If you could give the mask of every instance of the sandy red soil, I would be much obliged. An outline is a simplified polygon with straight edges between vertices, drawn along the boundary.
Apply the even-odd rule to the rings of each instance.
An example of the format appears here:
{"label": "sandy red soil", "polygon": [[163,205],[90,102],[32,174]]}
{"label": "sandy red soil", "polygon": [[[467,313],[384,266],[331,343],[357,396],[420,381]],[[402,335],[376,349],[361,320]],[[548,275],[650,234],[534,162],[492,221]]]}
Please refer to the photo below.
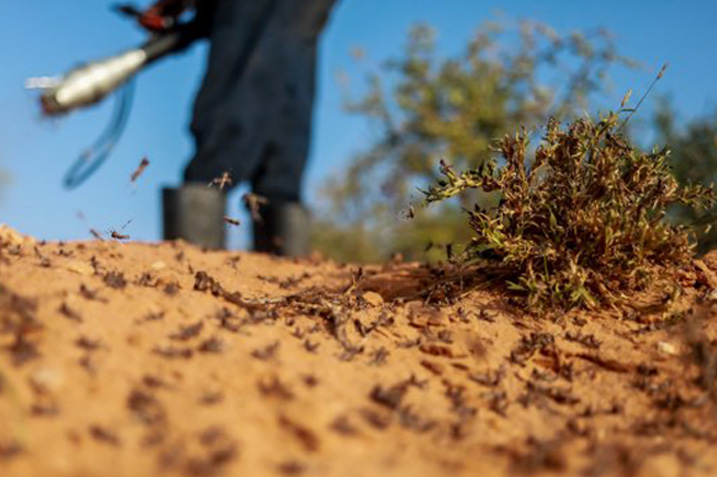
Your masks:
{"label": "sandy red soil", "polygon": [[534,316],[523,313],[492,283],[474,282],[455,297],[440,272],[414,264],[394,264],[363,269],[317,260],[290,261],[250,253],[206,252],[179,242],[158,244],[102,242],[42,244],[6,228],[0,229],[0,476],[261,476],[496,475],[533,474],[676,476],[717,474],[717,408],[714,388],[717,365],[717,330],[711,297],[717,281],[710,256],[680,271],[664,271],[662,280],[618,310]]}

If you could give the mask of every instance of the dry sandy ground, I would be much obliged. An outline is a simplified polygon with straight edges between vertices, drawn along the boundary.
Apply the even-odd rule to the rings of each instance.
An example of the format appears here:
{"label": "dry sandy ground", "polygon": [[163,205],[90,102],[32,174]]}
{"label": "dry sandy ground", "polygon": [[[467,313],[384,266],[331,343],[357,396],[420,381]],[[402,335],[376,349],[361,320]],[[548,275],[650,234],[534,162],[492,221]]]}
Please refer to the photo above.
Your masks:
{"label": "dry sandy ground", "polygon": [[549,318],[529,316],[511,306],[509,297],[479,280],[452,301],[450,287],[439,286],[442,272],[406,263],[363,269],[318,261],[288,261],[249,253],[205,252],[182,243],[149,244],[106,242],[43,244],[0,228],[0,474],[4,476],[255,476],[502,475],[533,474],[678,476],[717,475],[715,383],[717,329],[710,299],[716,281],[710,258],[675,273],[682,286],[655,285],[655,289],[634,298],[624,311],[583,312]]}

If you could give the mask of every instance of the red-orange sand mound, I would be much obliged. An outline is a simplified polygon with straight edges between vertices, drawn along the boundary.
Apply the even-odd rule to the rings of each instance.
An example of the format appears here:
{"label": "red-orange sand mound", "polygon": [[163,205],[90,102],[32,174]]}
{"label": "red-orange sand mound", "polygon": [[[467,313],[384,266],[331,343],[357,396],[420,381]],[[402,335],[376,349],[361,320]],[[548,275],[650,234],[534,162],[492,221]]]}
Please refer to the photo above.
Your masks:
{"label": "red-orange sand mound", "polygon": [[246,253],[204,252],[182,243],[145,244],[105,242],[41,244],[3,227],[0,231],[0,476],[330,476],[476,476],[533,474],[678,476],[717,475],[717,408],[714,388],[717,371],[717,328],[712,311],[712,287],[716,284],[710,257],[676,274],[681,286],[667,285],[635,297],[625,310],[573,313],[548,319],[522,314],[501,291],[478,286],[450,304],[437,303],[436,274],[415,264],[358,268],[317,261],[291,261]]}

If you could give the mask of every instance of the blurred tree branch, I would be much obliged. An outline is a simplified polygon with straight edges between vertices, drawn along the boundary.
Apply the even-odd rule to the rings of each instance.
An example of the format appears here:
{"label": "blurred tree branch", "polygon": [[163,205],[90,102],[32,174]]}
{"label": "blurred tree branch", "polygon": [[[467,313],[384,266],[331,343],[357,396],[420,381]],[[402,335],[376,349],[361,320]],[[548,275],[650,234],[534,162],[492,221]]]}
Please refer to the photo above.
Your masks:
{"label": "blurred tree branch", "polygon": [[[460,169],[476,169],[490,157],[494,139],[523,126],[533,130],[553,116],[569,119],[581,113],[588,105],[592,94],[607,91],[607,70],[616,64],[632,67],[636,63],[619,55],[609,34],[601,29],[584,33],[576,32],[561,36],[548,26],[540,23],[524,21],[515,29],[508,30],[494,22],[482,24],[459,55],[441,59],[436,52],[436,31],[428,25],[416,25],[410,32],[402,55],[367,73],[365,94],[356,99],[346,92],[346,110],[370,121],[378,130],[374,143],[354,158],[341,177],[331,179],[323,190],[327,205],[316,228],[314,245],[332,258],[347,260],[379,260],[397,251],[410,258],[420,258],[429,244],[444,244],[465,238],[466,231],[460,216],[461,207],[479,201],[496,201],[494,195],[474,191],[464,193],[455,200],[430,210],[418,209],[413,221],[399,220],[415,195],[416,186],[422,188],[438,179],[437,161],[443,156]],[[363,53],[355,57],[364,62]]]}

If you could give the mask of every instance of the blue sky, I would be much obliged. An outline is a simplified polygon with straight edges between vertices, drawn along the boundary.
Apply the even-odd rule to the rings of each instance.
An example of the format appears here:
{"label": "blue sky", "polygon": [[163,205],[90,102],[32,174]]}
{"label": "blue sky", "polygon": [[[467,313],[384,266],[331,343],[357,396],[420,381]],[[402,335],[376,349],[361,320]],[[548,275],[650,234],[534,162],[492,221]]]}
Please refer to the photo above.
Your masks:
{"label": "blue sky", "polygon": [[[141,42],[144,35],[131,24],[108,11],[114,0],[3,0],[0,4],[0,168],[10,176],[10,182],[0,187],[0,221],[39,238],[58,240],[90,238],[89,228],[105,231],[132,221],[124,231],[137,240],[157,240],[161,233],[159,196],[162,186],[179,184],[181,170],[193,151],[188,129],[192,100],[201,80],[206,46],[195,46],[190,52],[154,66],[140,76],[128,128],[110,160],[91,180],[75,191],[65,191],[60,184],[63,173],[79,152],[93,141],[105,125],[111,109],[110,102],[56,121],[42,120],[35,104],[36,96],[22,88],[26,77],[59,73],[80,62],[105,56]],[[437,27],[440,53],[458,53],[480,22],[494,18],[497,10],[512,20],[524,18],[546,22],[561,33],[604,26],[614,34],[620,51],[646,65],[642,71],[617,71],[613,74],[615,105],[628,88],[640,94],[664,62],[671,63],[667,75],[659,84],[658,92],[671,94],[682,120],[709,113],[716,106],[717,96],[717,36],[713,33],[717,14],[717,1],[644,0],[587,2],[555,0],[507,0],[499,1],[455,0],[340,0],[321,42],[318,98],[316,102],[311,161],[305,180],[307,201],[315,203],[321,184],[340,171],[354,153],[371,143],[371,128],[360,119],[344,114],[341,105],[341,91],[336,80],[337,71],[346,70],[355,83],[361,78],[349,53],[354,46],[362,46],[374,63],[400,53],[408,28],[416,22],[426,21]],[[131,186],[128,177],[145,154],[152,163],[136,186]],[[231,243],[234,248],[246,245],[246,225],[232,230]],[[231,197],[230,214],[246,219],[236,193]]]}

